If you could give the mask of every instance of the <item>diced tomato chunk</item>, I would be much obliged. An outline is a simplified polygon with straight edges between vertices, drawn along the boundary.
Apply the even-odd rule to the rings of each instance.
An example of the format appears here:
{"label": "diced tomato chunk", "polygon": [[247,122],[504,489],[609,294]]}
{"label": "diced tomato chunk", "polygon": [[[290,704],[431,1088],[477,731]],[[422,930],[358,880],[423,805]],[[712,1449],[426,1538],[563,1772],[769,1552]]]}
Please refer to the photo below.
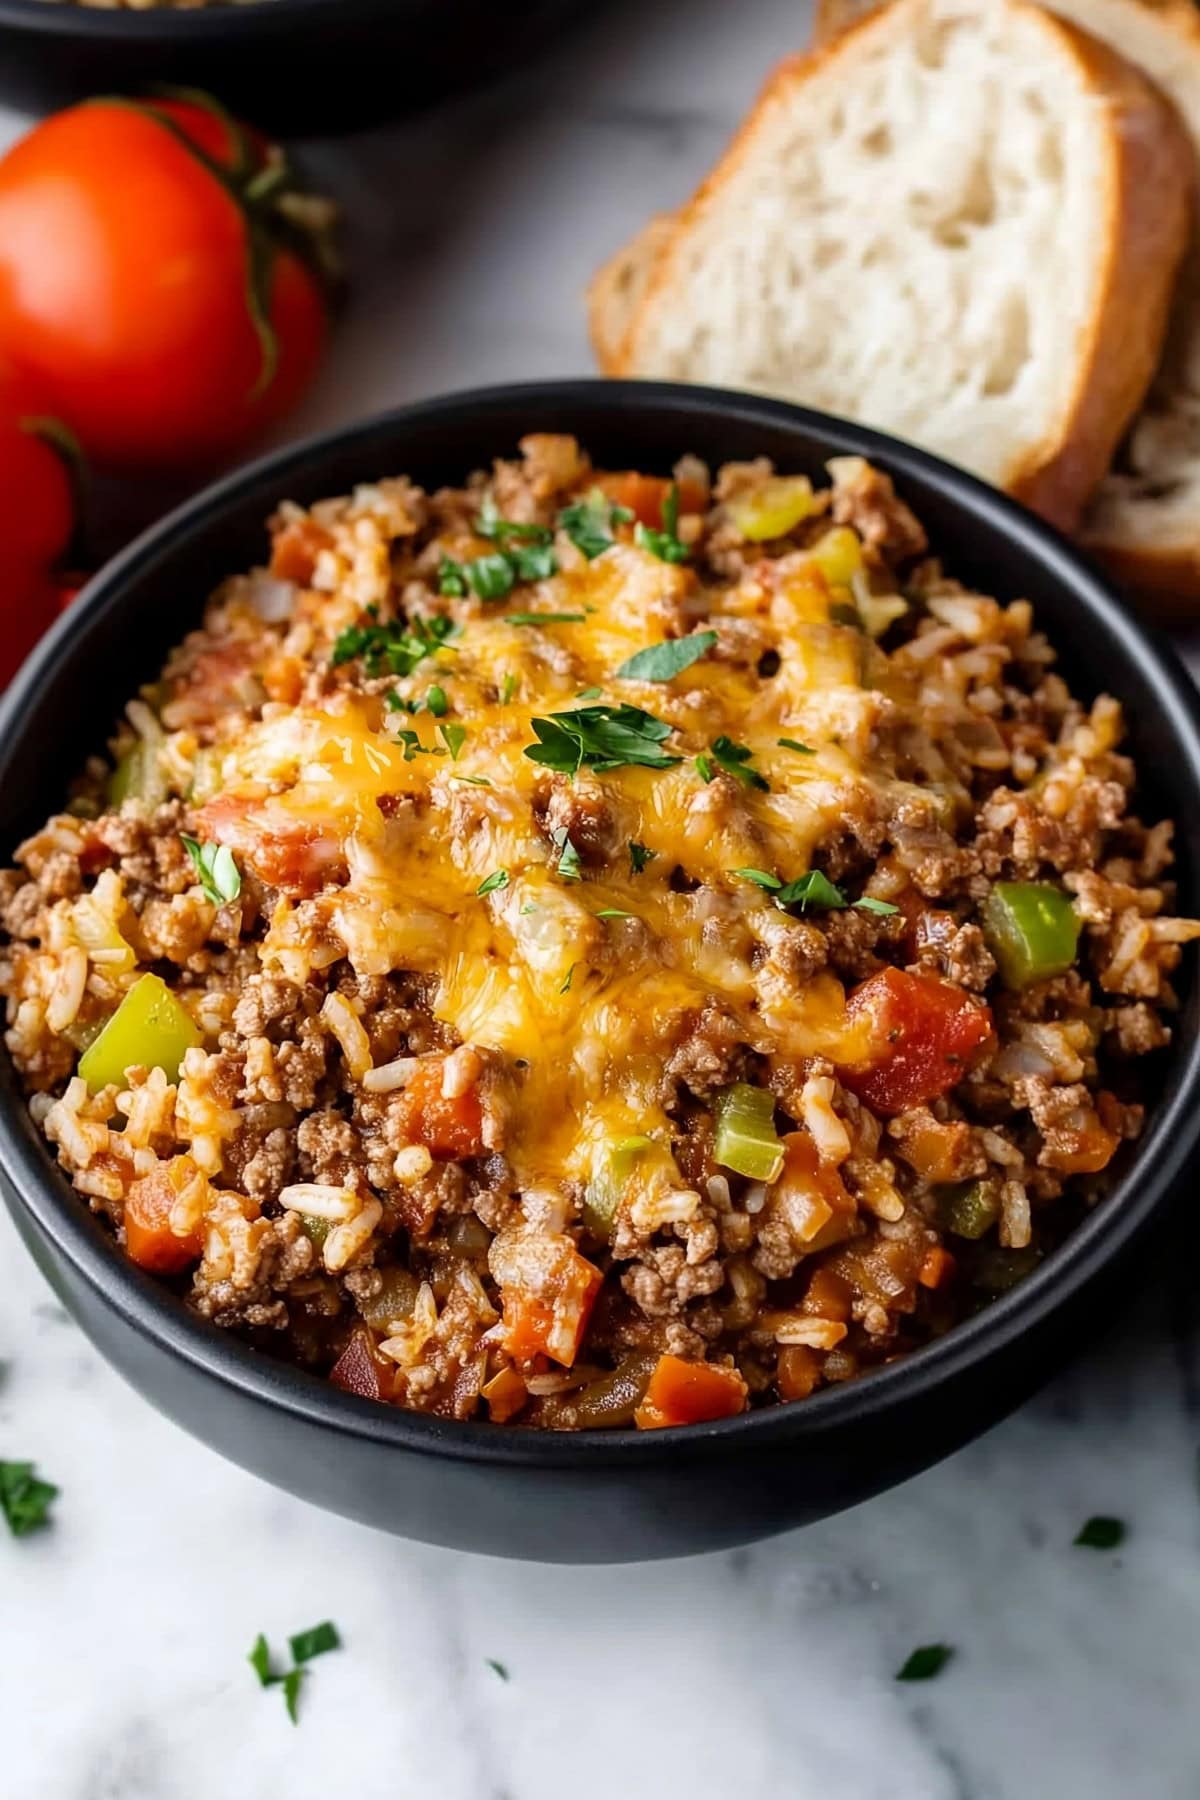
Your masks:
{"label": "diced tomato chunk", "polygon": [[345,1347],[330,1373],[329,1380],[335,1386],[359,1396],[383,1402],[390,1401],[394,1392],[395,1367],[377,1354],[370,1332],[363,1328],[353,1330]]}
{"label": "diced tomato chunk", "polygon": [[141,1267],[158,1274],[180,1273],[199,1260],[203,1252],[203,1230],[198,1228],[184,1235],[173,1233],[170,1223],[171,1211],[188,1181],[195,1178],[196,1170],[188,1159],[176,1158],[133,1183],[125,1197],[124,1216],[127,1255]]}
{"label": "diced tomato chunk", "polygon": [[955,1257],[943,1247],[933,1246],[926,1252],[918,1274],[918,1281],[921,1286],[931,1289],[936,1289],[948,1283],[954,1276],[956,1269]]}
{"label": "diced tomato chunk", "polygon": [[847,998],[848,1020],[870,1022],[871,1049],[866,1062],[838,1069],[841,1081],[878,1113],[895,1114],[940,1096],[955,1086],[994,1041],[991,1011],[955,985],[931,974],[912,974],[889,966],[860,984]]}
{"label": "diced tomato chunk", "polygon": [[318,892],[336,870],[344,869],[344,845],[336,832],[296,818],[268,796],[227,791],[207,802],[197,815],[200,838],[227,846],[266,883],[296,898]]}
{"label": "diced tomato chunk", "polygon": [[663,505],[673,485],[679,488],[679,509],[681,513],[702,511],[707,507],[708,495],[697,482],[685,480],[675,485],[671,480],[630,471],[598,475],[596,483],[612,503],[626,508],[633,513],[635,521],[653,529],[661,529],[663,525]]}
{"label": "diced tomato chunk", "polygon": [[748,1388],[740,1373],[733,1367],[689,1361],[667,1353],[660,1358],[652,1374],[643,1399],[635,1414],[635,1423],[639,1429],[653,1429],[704,1422],[741,1413],[746,1408]]}
{"label": "diced tomato chunk", "polygon": [[407,1142],[424,1145],[436,1158],[455,1159],[479,1155],[484,1149],[482,1107],[478,1092],[473,1086],[460,1096],[448,1097],[443,1093],[443,1061],[439,1058],[419,1066],[395,1103],[395,1115],[399,1129]]}
{"label": "diced tomato chunk", "polygon": [[490,1262],[502,1294],[505,1351],[517,1362],[528,1362],[540,1354],[565,1367],[574,1365],[603,1279],[601,1272],[578,1252],[568,1235],[555,1233],[516,1232],[504,1234],[494,1242]]}

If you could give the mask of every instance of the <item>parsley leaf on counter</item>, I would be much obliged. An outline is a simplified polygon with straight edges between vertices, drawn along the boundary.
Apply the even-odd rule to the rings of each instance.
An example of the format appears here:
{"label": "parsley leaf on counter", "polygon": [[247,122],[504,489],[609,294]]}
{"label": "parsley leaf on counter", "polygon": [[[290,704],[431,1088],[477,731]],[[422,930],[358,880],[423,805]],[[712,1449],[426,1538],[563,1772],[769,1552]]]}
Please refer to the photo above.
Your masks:
{"label": "parsley leaf on counter", "polygon": [[447,615],[435,615],[428,617],[416,616],[406,624],[397,622],[385,625],[372,624],[347,627],[335,640],[331,654],[331,665],[337,666],[358,658],[362,658],[367,675],[375,676],[385,671],[398,676],[408,676],[424,658],[448,646],[448,640],[457,635],[459,628]]}
{"label": "parsley leaf on counter", "polygon": [[688,547],[678,538],[677,529],[679,506],[679,492],[677,484],[673,483],[662,505],[663,530],[657,530],[638,522],[635,526],[634,536],[636,544],[664,562],[680,564],[687,560],[690,554]]}
{"label": "parsley leaf on counter", "polygon": [[301,1686],[307,1670],[296,1666],[282,1677],[282,1683],[286,1710],[293,1725],[298,1724],[298,1699]]}
{"label": "parsley leaf on counter", "polygon": [[525,756],[541,765],[572,776],[584,765],[600,771],[631,765],[663,769],[677,764],[681,759],[661,750],[662,741],[670,735],[671,727],[634,706],[602,704],[576,708],[544,718],[534,717],[530,722],[539,742],[524,749]]}
{"label": "parsley leaf on counter", "polygon": [[272,1670],[269,1646],[264,1634],[259,1633],[247,1658],[257,1677],[261,1686],[265,1688],[283,1681],[283,1673]]}
{"label": "parsley leaf on counter", "polygon": [[506,1665],[494,1658],[485,1659],[486,1666],[492,1670],[500,1680],[506,1682],[510,1681],[510,1673]]}
{"label": "parsley leaf on counter", "polygon": [[753,753],[748,747],[736,743],[725,735],[720,735],[713,742],[710,748],[712,757],[723,770],[733,776],[745,786],[767,791],[769,787],[767,780],[757,771],[750,766],[750,760]]}
{"label": "parsley leaf on counter", "polygon": [[232,852],[227,846],[211,843],[202,843],[187,834],[180,833],[180,838],[197,873],[201,885],[207,897],[217,906],[236,900],[241,891],[241,876]]}
{"label": "parsley leaf on counter", "polygon": [[23,1537],[50,1524],[49,1507],[60,1491],[57,1487],[38,1478],[31,1462],[12,1462],[0,1460],[0,1507],[13,1537]]}
{"label": "parsley leaf on counter", "polygon": [[718,633],[708,630],[688,636],[651,645],[629,657],[614,671],[617,678],[666,683],[704,657],[718,641]]}
{"label": "parsley leaf on counter", "polygon": [[1096,1515],[1087,1520],[1073,1541],[1074,1545],[1102,1550],[1116,1549],[1122,1542],[1126,1533],[1126,1527],[1122,1520],[1110,1516]]}
{"label": "parsley leaf on counter", "polygon": [[289,1647],[295,1664],[302,1664],[316,1657],[341,1647],[341,1641],[336,1628],[331,1621],[325,1621],[289,1638]]}
{"label": "parsley leaf on counter", "polygon": [[613,529],[616,524],[632,522],[633,515],[630,509],[610,503],[601,490],[596,488],[585,499],[567,506],[560,512],[558,523],[576,547],[588,560],[592,560],[616,542]]}
{"label": "parsley leaf on counter", "polygon": [[895,1676],[896,1681],[921,1681],[935,1678],[955,1654],[953,1648],[943,1644],[934,1644],[915,1648]]}
{"label": "parsley leaf on counter", "polygon": [[630,874],[635,875],[641,873],[651,861],[655,860],[659,853],[638,842],[630,840],[628,844],[630,863]]}
{"label": "parsley leaf on counter", "polygon": [[507,887],[509,880],[509,874],[507,868],[499,868],[493,872],[482,881],[476,891],[477,895],[482,897]]}

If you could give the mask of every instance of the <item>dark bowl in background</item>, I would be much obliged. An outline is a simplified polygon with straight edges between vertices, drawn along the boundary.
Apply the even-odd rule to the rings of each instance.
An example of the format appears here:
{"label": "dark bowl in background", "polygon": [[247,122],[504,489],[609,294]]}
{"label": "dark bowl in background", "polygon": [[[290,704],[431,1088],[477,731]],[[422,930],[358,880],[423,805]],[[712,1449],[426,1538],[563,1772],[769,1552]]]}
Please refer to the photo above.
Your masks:
{"label": "dark bowl in background", "polygon": [[0,0],[0,99],[39,112],[83,97],[165,83],[209,90],[252,121],[275,131],[311,136],[334,130],[350,130],[394,116],[498,72],[537,47],[539,35],[580,15],[572,0],[511,0],[501,9],[491,0],[253,0],[248,4],[216,4],[195,9],[106,10],[78,4],[76,0]]}
{"label": "dark bowl in background", "polygon": [[[180,1300],[123,1258],[62,1177],[29,1116],[7,1057],[0,1055],[0,1178],[19,1231],[56,1292],[100,1350],[155,1406],[224,1455],[295,1494],[375,1526],[430,1543],[550,1561],[619,1561],[701,1551],[751,1540],[825,1515],[885,1489],[965,1443],[1029,1394],[1074,1348],[1182,1179],[1200,1132],[1200,1053],[1196,981],[1188,976],[1176,1037],[1144,1138],[1125,1158],[1108,1197],[1027,1282],[942,1339],[903,1360],[807,1401],[684,1430],[557,1435],[436,1419],[372,1404],[268,1358],[188,1313]],[[785,470],[818,474],[830,454],[864,453],[892,473],[950,570],[990,594],[1031,597],[1078,693],[1113,692],[1125,702],[1147,815],[1177,820],[1182,908],[1195,907],[1200,856],[1200,705],[1172,651],[1124,611],[1104,582],[1053,532],[978,481],[918,451],[853,425],[767,400],[662,384],[567,381],[466,393],[427,402],[287,450],[226,479],[143,536],[94,579],[45,641],[0,705],[0,857],[59,804],[68,778],[107,736],[125,698],[156,673],[165,650],[196,622],[210,586],[262,556],[265,518],[284,497],[307,503],[386,473],[409,472],[426,485],[459,480],[531,431],[574,431],[600,464],[667,470],[685,450],[716,462],[768,454]]]}

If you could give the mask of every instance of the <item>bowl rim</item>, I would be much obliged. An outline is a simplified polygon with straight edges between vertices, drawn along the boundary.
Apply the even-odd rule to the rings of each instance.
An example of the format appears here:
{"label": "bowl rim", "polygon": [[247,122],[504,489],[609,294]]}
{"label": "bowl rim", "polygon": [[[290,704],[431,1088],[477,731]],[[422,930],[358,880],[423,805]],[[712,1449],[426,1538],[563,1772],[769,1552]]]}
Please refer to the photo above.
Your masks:
{"label": "bowl rim", "polygon": [[[1170,1051],[1180,1077],[1171,1102],[1155,1109],[1121,1179],[1053,1254],[1018,1286],[938,1338],[898,1360],[791,1405],[775,1405],[727,1419],[651,1432],[600,1430],[554,1433],[441,1418],[377,1404],[333,1388],[326,1379],[274,1360],[189,1312],[178,1296],[116,1253],[110,1237],[57,1170],[19,1092],[11,1060],[0,1052],[0,1172],[22,1208],[76,1272],[138,1335],[220,1384],[321,1429],[427,1455],[526,1468],[640,1467],[707,1450],[760,1450],[868,1423],[907,1398],[916,1399],[978,1367],[1010,1340],[1034,1329],[1093,1281],[1142,1233],[1178,1181],[1200,1134],[1200,1038]],[[1016,542],[1085,615],[1099,619],[1130,663],[1153,685],[1182,759],[1177,779],[1192,789],[1200,813],[1200,695],[1167,639],[1125,610],[1106,580],[1056,531],[977,478],[909,444],[848,421],[765,397],[674,383],[568,378],[491,386],[432,397],[299,441],[243,466],[207,487],[141,534],[93,577],[39,645],[0,702],[0,764],[26,710],[49,681],[81,618],[120,607],[124,586],[143,564],[206,528],[252,490],[269,484],[278,504],[291,477],[308,477],[331,457],[379,448],[426,422],[481,419],[518,408],[560,414],[585,405],[607,408],[619,423],[650,411],[678,418],[682,454],[690,421],[713,418],[794,430],[837,454],[859,454],[883,463],[901,488],[911,475],[985,530]]]}

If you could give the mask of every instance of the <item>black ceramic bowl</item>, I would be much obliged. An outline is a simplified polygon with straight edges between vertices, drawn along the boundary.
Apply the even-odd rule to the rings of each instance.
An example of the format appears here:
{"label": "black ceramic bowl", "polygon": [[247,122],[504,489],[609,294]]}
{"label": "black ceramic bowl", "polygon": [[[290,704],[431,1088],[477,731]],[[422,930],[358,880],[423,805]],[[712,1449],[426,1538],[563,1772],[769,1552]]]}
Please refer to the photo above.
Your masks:
{"label": "black ceramic bowl", "polygon": [[[302,1497],[407,1537],[488,1552],[559,1561],[642,1559],[735,1544],[822,1516],[896,1483],[967,1441],[1027,1395],[1077,1343],[1101,1296],[1180,1181],[1200,1131],[1200,1046],[1193,979],[1147,1133],[1119,1171],[1112,1193],[1025,1284],[944,1338],[894,1365],[800,1403],[682,1430],[558,1436],[442,1420],[374,1405],[268,1359],[189,1314],[180,1302],[122,1257],[57,1171],[20,1097],[8,1059],[0,1057],[0,1177],[20,1232],[59,1296],[103,1353],[156,1406],[223,1454]],[[284,497],[307,502],[383,474],[407,471],[427,485],[458,480],[532,431],[572,430],[602,464],[667,470],[684,450],[713,462],[769,454],[783,469],[817,474],[831,453],[865,453],[891,472],[951,570],[991,594],[1031,597],[1079,693],[1110,690],[1125,702],[1148,814],[1177,820],[1183,907],[1196,905],[1200,846],[1200,706],[1174,655],[1132,618],[1062,540],[988,488],[922,453],[857,427],[769,401],[686,387],[570,381],[467,393],[421,404],[277,455],[223,481],[139,540],[93,581],[35,655],[0,707],[0,855],[58,805],[67,778],[106,736],[125,697],[157,672],[164,650],[196,621],[210,586],[262,554],[264,519]]]}
{"label": "black ceramic bowl", "polygon": [[245,5],[216,4],[193,9],[107,10],[78,4],[76,0],[0,0],[0,98],[38,111],[95,93],[124,92],[158,82],[208,89],[258,124],[306,136],[335,129],[351,129],[398,113],[496,71],[529,51],[539,33],[576,12],[570,0],[512,0],[500,10],[492,0],[257,0]]}

